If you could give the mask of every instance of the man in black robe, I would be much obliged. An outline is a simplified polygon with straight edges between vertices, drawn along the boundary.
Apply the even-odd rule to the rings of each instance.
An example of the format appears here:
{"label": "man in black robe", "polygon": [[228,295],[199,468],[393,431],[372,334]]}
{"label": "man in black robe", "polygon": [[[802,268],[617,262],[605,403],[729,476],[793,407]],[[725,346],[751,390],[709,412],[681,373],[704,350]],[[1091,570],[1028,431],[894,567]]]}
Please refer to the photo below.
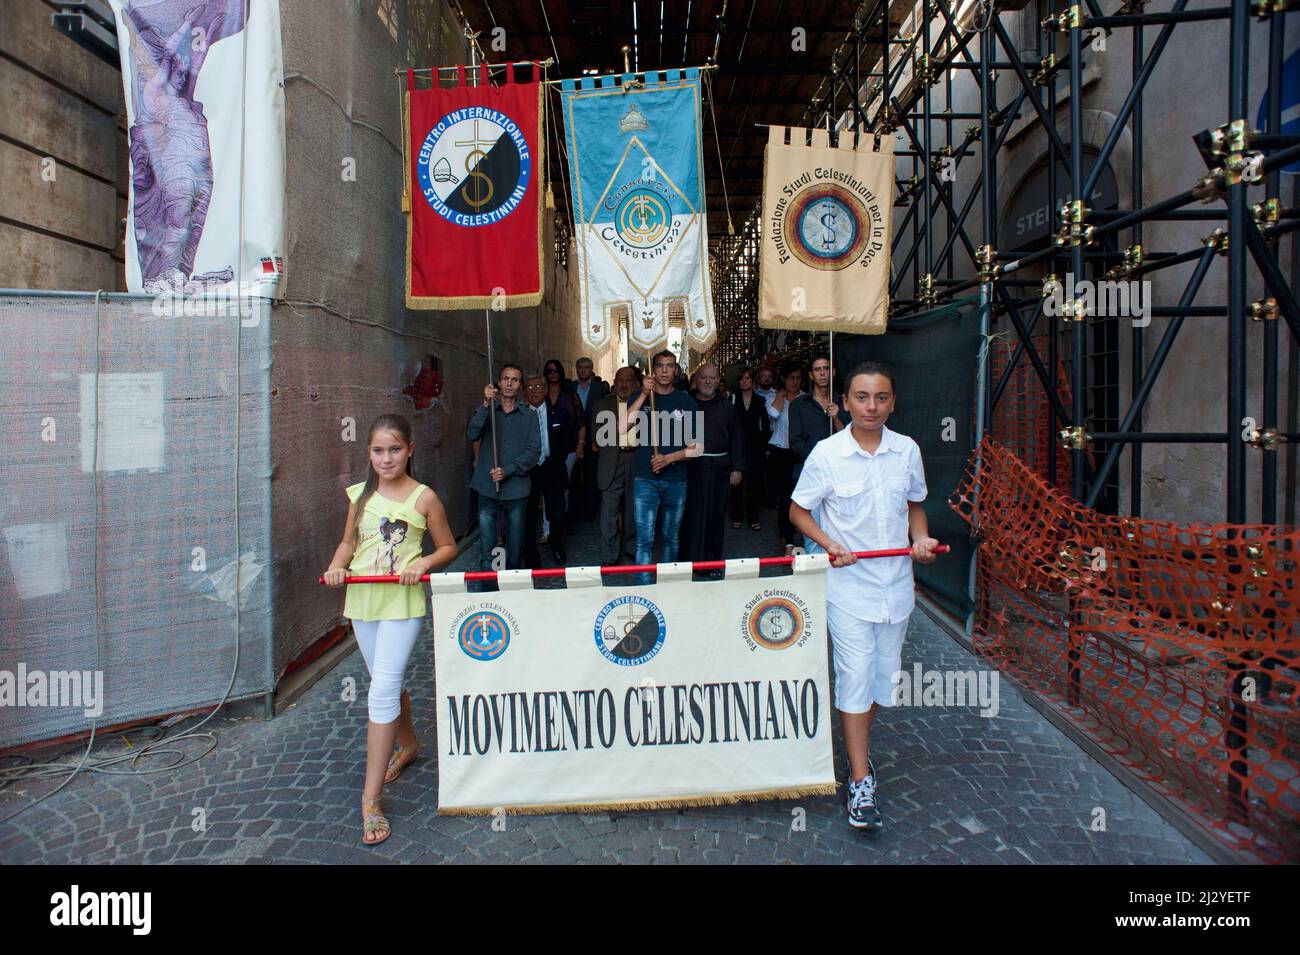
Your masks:
{"label": "man in black robe", "polygon": [[716,364],[708,363],[699,368],[695,397],[702,420],[703,454],[688,462],[687,499],[682,529],[684,555],[692,561],[721,560],[729,487],[739,484],[742,476],[743,434],[734,406],[718,391],[720,376]]}

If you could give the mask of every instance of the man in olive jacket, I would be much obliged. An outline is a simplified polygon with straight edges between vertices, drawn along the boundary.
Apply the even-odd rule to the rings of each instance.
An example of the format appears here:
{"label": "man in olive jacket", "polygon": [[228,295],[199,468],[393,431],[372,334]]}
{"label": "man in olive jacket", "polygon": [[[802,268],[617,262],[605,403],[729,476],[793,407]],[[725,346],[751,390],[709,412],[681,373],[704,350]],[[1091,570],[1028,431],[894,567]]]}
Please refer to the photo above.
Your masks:
{"label": "man in olive jacket", "polygon": [[634,367],[622,367],[615,376],[612,392],[592,403],[590,439],[596,450],[595,486],[600,492],[599,522],[601,547],[601,564],[608,566],[620,563],[625,550],[620,546],[619,513],[623,514],[623,540],[630,540],[634,532],[633,499],[633,473],[635,461],[635,447],[630,434],[620,436],[618,424],[620,415],[626,415],[626,403],[641,386],[641,377]]}

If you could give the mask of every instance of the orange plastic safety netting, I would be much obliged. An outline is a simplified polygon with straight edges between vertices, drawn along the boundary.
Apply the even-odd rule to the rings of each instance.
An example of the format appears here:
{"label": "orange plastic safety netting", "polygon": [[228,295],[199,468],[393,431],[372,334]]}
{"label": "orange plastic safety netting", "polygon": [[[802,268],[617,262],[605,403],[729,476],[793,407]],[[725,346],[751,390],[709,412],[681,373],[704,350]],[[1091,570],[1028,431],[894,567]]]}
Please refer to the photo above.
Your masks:
{"label": "orange plastic safety netting", "polygon": [[1300,858],[1300,571],[1300,529],[1260,525],[1194,525],[1101,515],[1051,487],[1003,446],[987,438],[969,461],[965,478],[948,502],[978,535],[974,644],[1140,776],[1201,821],[1230,848],[1273,862]]}
{"label": "orange plastic safety netting", "polygon": [[[1012,449],[1033,472],[1046,479],[1050,477],[1050,448],[1056,437],[1051,425],[1049,399],[1030,361],[1022,355],[1010,373],[1003,391],[992,411],[988,425],[988,434],[994,437],[1004,446]],[[990,378],[996,382],[1001,380],[1014,354],[1012,342],[1001,338],[990,341],[989,364]],[[1055,487],[1070,487],[1071,462],[1070,453],[1058,449],[1055,462]],[[1064,362],[1058,361],[1055,368],[1056,392],[1067,409],[1071,401],[1071,381]],[[1046,354],[1047,335],[1033,335],[1031,341],[1040,354]]]}

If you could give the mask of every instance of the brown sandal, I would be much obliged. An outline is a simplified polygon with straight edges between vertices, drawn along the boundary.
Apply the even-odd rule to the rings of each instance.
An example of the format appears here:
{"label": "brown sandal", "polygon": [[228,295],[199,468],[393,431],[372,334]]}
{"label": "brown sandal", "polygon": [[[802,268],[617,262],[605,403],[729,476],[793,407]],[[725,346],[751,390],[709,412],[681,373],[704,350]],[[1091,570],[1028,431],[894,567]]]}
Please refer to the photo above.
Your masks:
{"label": "brown sandal", "polygon": [[385,784],[391,783],[399,777],[406,766],[415,760],[422,749],[418,740],[409,748],[403,747],[399,744],[390,758],[386,771]]}
{"label": "brown sandal", "polygon": [[[391,826],[381,810],[379,800],[363,800],[362,806],[363,822],[363,836],[362,845],[368,847],[376,846],[386,840],[391,834]],[[369,841],[365,838],[373,834],[380,834],[379,838]]]}

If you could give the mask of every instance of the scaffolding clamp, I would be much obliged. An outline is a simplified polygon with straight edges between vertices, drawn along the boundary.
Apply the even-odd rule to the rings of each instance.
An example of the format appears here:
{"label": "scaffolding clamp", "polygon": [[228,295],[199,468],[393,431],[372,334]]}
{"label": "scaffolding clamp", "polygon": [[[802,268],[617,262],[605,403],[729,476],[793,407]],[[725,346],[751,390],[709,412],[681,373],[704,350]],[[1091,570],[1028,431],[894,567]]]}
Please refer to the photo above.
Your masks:
{"label": "scaffolding clamp", "polygon": [[1076,29],[1083,26],[1085,20],[1082,4],[1074,4],[1058,15],[1045,17],[1041,22],[1042,29],[1046,31],[1067,32],[1072,29]]}
{"label": "scaffolding clamp", "polygon": [[1062,321],[1066,323],[1075,322],[1085,322],[1088,312],[1086,298],[1075,298],[1061,303],[1060,308],[1060,314]]}
{"label": "scaffolding clamp", "polygon": [[971,142],[979,142],[982,137],[982,129],[981,125],[977,123],[966,128],[966,137]]}
{"label": "scaffolding clamp", "polygon": [[1226,231],[1222,228],[1217,228],[1202,240],[1204,246],[1215,248],[1218,253],[1222,255],[1226,255],[1228,250],[1229,241],[1229,237]]}
{"label": "scaffolding clamp", "polygon": [[899,189],[899,199],[894,203],[897,205],[901,204],[905,205],[907,200],[918,193],[922,185],[922,178],[919,174],[915,174],[908,178],[898,181],[897,185]]}
{"label": "scaffolding clamp", "polygon": [[1209,140],[1209,150],[1212,155],[1219,156],[1227,156],[1233,153],[1239,153],[1247,150],[1256,132],[1248,126],[1245,120],[1239,119],[1223,124],[1210,131]]}
{"label": "scaffolding clamp", "polygon": [[1266,451],[1275,451],[1279,443],[1286,443],[1286,438],[1278,432],[1277,427],[1270,427],[1264,428],[1253,428],[1248,431],[1245,438],[1246,443],[1255,448]]}
{"label": "scaffolding clamp", "polygon": [[1256,225],[1262,230],[1269,226],[1276,224],[1280,220],[1281,207],[1278,198],[1270,198],[1254,204],[1251,208]]}
{"label": "scaffolding clamp", "polygon": [[952,145],[945,145],[932,156],[930,160],[930,167],[935,173],[942,174],[945,168],[945,160],[953,158],[954,152]]}
{"label": "scaffolding clamp", "polygon": [[938,296],[938,291],[936,287],[935,280],[932,274],[927,273],[921,276],[919,282],[919,289],[918,300],[927,307],[931,307],[937,302]]}
{"label": "scaffolding clamp", "polygon": [[1218,177],[1223,176],[1226,181],[1227,175],[1224,169],[1215,169],[1197,181],[1192,190],[1193,196],[1206,204],[1225,198],[1226,192],[1218,183]]}
{"label": "scaffolding clamp", "polygon": [[1059,430],[1059,436],[1065,449],[1073,451],[1081,451],[1086,450],[1091,438],[1082,426],[1075,426]]}
{"label": "scaffolding clamp", "polygon": [[[1210,609],[1217,615],[1221,617],[1227,617],[1233,614],[1235,610],[1234,604],[1220,595],[1210,603]],[[1230,621],[1226,619],[1220,619],[1214,622],[1217,629],[1228,629],[1230,626]]]}
{"label": "scaffolding clamp", "polygon": [[1278,305],[1275,297],[1268,297],[1253,301],[1248,309],[1252,321],[1271,320],[1276,320],[1278,316]]}
{"label": "scaffolding clamp", "polygon": [[893,133],[898,127],[897,117],[891,105],[887,103],[881,106],[877,114],[877,128],[879,132],[886,134]]}
{"label": "scaffolding clamp", "polygon": [[1128,16],[1133,15],[1141,15],[1144,11],[1145,6],[1148,0],[1127,0],[1117,9],[1116,14]]}
{"label": "scaffolding clamp", "polygon": [[1061,287],[1060,281],[1056,273],[1050,273],[1044,276],[1043,280],[1041,296],[1045,299],[1053,297]]}
{"label": "scaffolding clamp", "polygon": [[933,86],[937,83],[939,76],[939,70],[937,60],[928,53],[923,53],[916,59],[914,67],[914,74],[917,80],[927,86]]}
{"label": "scaffolding clamp", "polygon": [[1257,183],[1263,179],[1262,166],[1265,157],[1260,151],[1247,151],[1245,152],[1235,152],[1226,157],[1222,172],[1225,180],[1225,185],[1233,185],[1239,183]]}
{"label": "scaffolding clamp", "polygon": [[1264,548],[1256,544],[1248,544],[1245,548],[1246,557],[1252,562],[1249,571],[1252,577],[1260,578],[1269,576],[1268,569],[1260,564],[1264,556]]}
{"label": "scaffolding clamp", "polygon": [[1284,12],[1286,4],[1286,0],[1255,0],[1253,5],[1255,9],[1254,12],[1256,17],[1261,20],[1266,20],[1274,14]]}
{"label": "scaffolding clamp", "polygon": [[1122,263],[1111,268],[1107,273],[1107,280],[1113,280],[1122,279],[1128,277],[1142,265],[1144,260],[1144,252],[1141,244],[1136,244],[1124,249]]}
{"label": "scaffolding clamp", "polygon": [[976,260],[979,266],[979,278],[982,283],[990,283],[996,281],[1001,273],[1001,267],[996,260],[996,251],[990,243],[978,247],[976,251]]}
{"label": "scaffolding clamp", "polygon": [[1039,68],[1030,76],[1034,86],[1045,86],[1050,82],[1059,66],[1055,53],[1050,53],[1039,61]]}
{"label": "scaffolding clamp", "polygon": [[1095,227],[1085,223],[1090,210],[1080,199],[1063,204],[1060,210],[1062,225],[1055,239],[1056,246],[1094,245]]}
{"label": "scaffolding clamp", "polygon": [[1074,580],[1080,579],[1082,575],[1079,571],[1079,563],[1082,555],[1066,546],[1059,551],[1057,557],[1056,567],[1067,579]]}

